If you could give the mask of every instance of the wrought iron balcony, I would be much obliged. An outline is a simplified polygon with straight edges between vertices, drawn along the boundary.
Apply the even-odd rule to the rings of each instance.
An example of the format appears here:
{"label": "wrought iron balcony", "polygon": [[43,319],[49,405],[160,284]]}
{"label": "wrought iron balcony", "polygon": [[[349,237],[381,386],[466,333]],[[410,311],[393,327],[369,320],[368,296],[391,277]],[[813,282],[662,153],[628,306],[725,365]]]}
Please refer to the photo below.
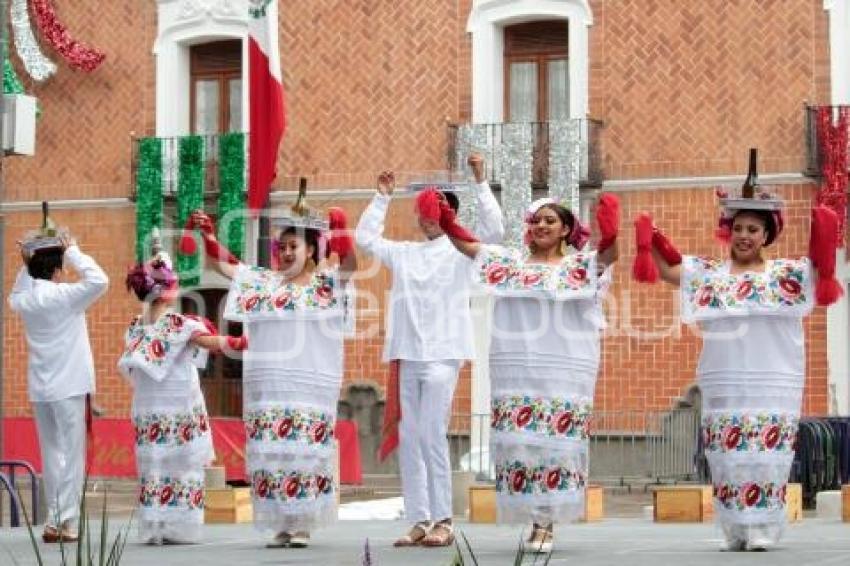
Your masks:
{"label": "wrought iron balcony", "polygon": [[[807,105],[804,107],[805,117],[806,157],[806,167],[804,174],[811,177],[821,177],[823,169],[823,148],[821,148],[818,135],[819,121],[818,117],[822,109],[830,113],[833,126],[837,125],[838,118],[842,112],[850,115],[850,105],[833,105],[815,106]],[[850,146],[848,150],[850,153]]]}
{"label": "wrought iron balcony", "polygon": [[555,168],[571,177],[576,177],[580,186],[596,187],[602,184],[601,139],[602,121],[595,119],[577,119],[568,121],[548,122],[471,124],[451,124],[448,128],[448,164],[450,172],[463,169],[466,154],[473,150],[485,155],[488,180],[492,186],[499,187],[508,168],[515,166],[515,160],[531,159],[531,182],[534,189],[547,189]]}
{"label": "wrought iron balcony", "polygon": [[222,181],[223,167],[233,167],[232,173],[245,188],[247,182],[246,175],[248,158],[247,153],[247,136],[242,133],[162,137],[131,137],[131,172],[130,195],[134,201],[137,197],[140,179],[161,184],[163,197],[173,197],[177,195],[179,186],[181,160],[185,168],[203,176],[203,191],[207,196],[219,193]]}

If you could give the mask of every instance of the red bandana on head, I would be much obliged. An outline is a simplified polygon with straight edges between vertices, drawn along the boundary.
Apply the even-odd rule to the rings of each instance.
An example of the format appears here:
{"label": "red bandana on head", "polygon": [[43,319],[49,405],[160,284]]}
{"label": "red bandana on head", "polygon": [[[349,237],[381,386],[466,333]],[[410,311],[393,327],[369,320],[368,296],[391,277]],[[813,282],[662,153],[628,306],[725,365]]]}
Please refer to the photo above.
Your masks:
{"label": "red bandana on head", "polygon": [[440,203],[445,197],[433,186],[429,186],[422,190],[417,196],[415,202],[415,212],[423,219],[439,222],[441,214]]}

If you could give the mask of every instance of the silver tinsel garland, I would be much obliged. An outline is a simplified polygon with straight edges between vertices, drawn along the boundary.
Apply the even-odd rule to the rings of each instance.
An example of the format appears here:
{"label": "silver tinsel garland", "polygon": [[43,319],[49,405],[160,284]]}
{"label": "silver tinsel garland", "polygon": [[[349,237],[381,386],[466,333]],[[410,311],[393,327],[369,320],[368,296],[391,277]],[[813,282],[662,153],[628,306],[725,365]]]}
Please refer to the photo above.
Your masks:
{"label": "silver tinsel garland", "polygon": [[576,213],[580,215],[579,188],[579,182],[581,177],[582,157],[587,151],[581,134],[582,120],[549,121],[549,140],[550,144],[549,161],[549,196]]}
{"label": "silver tinsel garland", "polygon": [[28,74],[36,81],[41,82],[54,75],[58,67],[48,58],[43,54],[35,38],[30,20],[27,4],[27,0],[13,0],[11,7],[11,23],[13,31],[15,47],[18,55],[22,62]]}
{"label": "silver tinsel garland", "polygon": [[[470,183],[474,183],[467,165],[467,159],[471,152],[480,152],[485,158],[492,153],[488,146],[487,125],[479,124],[465,124],[458,127],[455,149],[455,161],[458,171],[453,172],[460,179],[468,179]],[[463,225],[471,228],[475,231],[477,220],[476,200],[473,191],[466,191],[458,193],[460,204],[458,216],[459,220]]]}
{"label": "silver tinsel garland", "polygon": [[502,191],[502,208],[506,231],[504,243],[508,247],[520,248],[524,247],[523,237],[525,228],[525,213],[532,201],[532,173],[534,138],[531,123],[504,123],[502,127],[502,138],[497,153]]}

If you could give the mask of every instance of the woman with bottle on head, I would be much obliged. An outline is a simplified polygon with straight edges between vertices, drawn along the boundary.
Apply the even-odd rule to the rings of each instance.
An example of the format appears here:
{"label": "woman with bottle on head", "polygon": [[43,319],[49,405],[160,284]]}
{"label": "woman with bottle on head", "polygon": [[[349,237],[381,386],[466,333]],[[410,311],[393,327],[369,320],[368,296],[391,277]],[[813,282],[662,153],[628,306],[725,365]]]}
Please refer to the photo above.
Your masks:
{"label": "woman with bottle on head", "polygon": [[741,198],[729,198],[721,192],[718,238],[730,245],[729,260],[682,256],[645,213],[636,220],[638,252],[633,272],[637,281],[654,282],[660,273],[662,280],[680,289],[682,321],[699,324],[703,345],[696,372],[702,396],[702,426],[705,450],[711,473],[715,511],[728,550],[764,550],[778,542],[786,523],[785,498],[791,465],[793,460],[805,377],[805,346],[802,320],[816,304],[827,306],[839,298],[842,290],[834,278],[838,223],[834,211],[818,206],[812,212],[809,258],[794,259],[765,259],[763,250],[774,242],[783,230],[782,203],[757,185],[754,154]]}
{"label": "woman with bottle on head", "polygon": [[[329,222],[313,214],[303,205],[303,191],[290,216],[272,220],[277,232],[274,248],[276,259],[274,270],[242,264],[216,240],[211,219],[202,212],[194,212],[187,228],[200,228],[207,255],[213,259],[215,268],[232,281],[223,316],[228,319],[241,322],[250,342],[243,359],[243,416],[247,438],[246,461],[252,488],[254,523],[260,529],[274,533],[269,547],[307,547],[310,532],[336,518],[336,451],[333,434],[343,370],[343,291],[356,266],[353,242],[346,230],[345,211],[336,207],[328,210]],[[184,239],[183,251],[192,251],[192,244]]]}
{"label": "woman with bottle on head", "polygon": [[167,254],[159,252],[151,261],[130,268],[125,283],[143,305],[142,313],[132,321],[125,337],[125,348],[118,364],[119,371],[133,384],[132,416],[136,437],[136,457],[140,483],[138,517],[140,537],[150,544],[200,542],[204,513],[204,467],[214,459],[211,431],[196,365],[201,360],[206,360],[206,350],[233,352],[245,349],[245,337],[218,336],[211,322],[174,312],[173,308],[178,298],[178,283]]}
{"label": "woman with bottle on head", "polygon": [[532,523],[532,530],[524,545],[531,552],[550,552],[553,540],[553,524],[576,521],[583,516],[588,470],[588,429],[600,356],[600,338],[603,325],[602,302],[618,252],[616,242],[619,226],[619,203],[614,195],[604,194],[596,207],[600,236],[596,251],[582,251],[591,233],[572,212],[551,199],[537,200],[527,212],[526,250],[483,245],[457,223],[453,211],[442,202],[440,224],[458,250],[476,261],[475,280],[495,296],[489,367],[491,383],[491,455],[495,465],[498,521]]}

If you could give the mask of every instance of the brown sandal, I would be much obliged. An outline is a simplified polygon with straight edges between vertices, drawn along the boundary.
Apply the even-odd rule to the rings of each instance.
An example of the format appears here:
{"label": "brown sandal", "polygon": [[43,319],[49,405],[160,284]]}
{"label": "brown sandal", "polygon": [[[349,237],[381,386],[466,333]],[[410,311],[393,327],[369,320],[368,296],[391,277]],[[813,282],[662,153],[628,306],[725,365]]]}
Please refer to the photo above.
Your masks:
{"label": "brown sandal", "polygon": [[393,545],[395,547],[411,547],[420,545],[429,533],[430,527],[428,523],[420,522],[411,527],[410,531],[395,541]]}
{"label": "brown sandal", "polygon": [[421,545],[428,547],[443,547],[452,545],[455,539],[452,522],[448,519],[437,523],[427,536],[422,540]]}

